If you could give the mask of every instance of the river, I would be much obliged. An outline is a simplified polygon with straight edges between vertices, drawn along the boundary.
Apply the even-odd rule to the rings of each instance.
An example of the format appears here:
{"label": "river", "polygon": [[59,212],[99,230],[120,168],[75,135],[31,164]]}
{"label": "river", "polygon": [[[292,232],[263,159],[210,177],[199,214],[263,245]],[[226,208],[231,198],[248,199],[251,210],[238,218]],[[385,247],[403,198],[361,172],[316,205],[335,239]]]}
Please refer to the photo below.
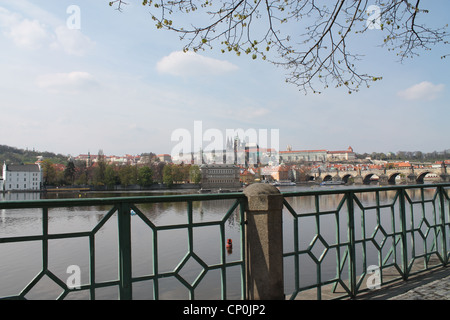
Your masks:
{"label": "river", "polygon": [[[42,241],[0,244],[0,296],[17,295],[42,269]],[[49,270],[64,282],[69,278],[68,267],[74,265],[80,267],[82,284],[89,284],[89,244],[87,237],[78,239],[49,240]],[[49,209],[49,233],[60,233],[86,231],[92,230],[112,207],[92,206],[86,207]],[[117,221],[114,215],[95,235],[96,255],[96,282],[116,280],[118,272],[117,231]],[[346,205],[337,214],[322,215],[317,221],[313,215],[299,219],[299,242],[300,250],[308,248],[319,226],[324,241],[328,244],[336,243],[338,228],[340,241],[346,241],[347,234]],[[35,209],[17,210],[0,210],[0,237],[29,236],[43,233],[40,210]],[[133,277],[144,276],[152,273],[152,253],[151,249],[152,231],[138,216],[132,216],[132,267]],[[158,231],[159,272],[172,271],[187,253],[187,231],[179,230]],[[208,265],[220,263],[220,231],[218,226],[195,228],[194,243],[195,253]],[[186,203],[160,203],[137,206],[155,225],[187,223]],[[0,200],[36,200],[40,198],[108,197],[175,194],[171,192],[156,191],[133,193],[49,193],[45,196],[38,193],[20,193],[0,194]],[[217,200],[193,203],[194,221],[220,221],[232,204],[234,200]],[[221,292],[220,271],[210,269],[195,292],[195,299],[219,299]],[[225,235],[234,241],[233,251],[227,253],[227,261],[240,260],[240,247],[239,209],[235,211],[225,223]],[[63,291],[46,275],[25,297],[32,299],[54,299]],[[174,277],[159,279],[160,299],[188,299],[188,293]],[[306,253],[300,260],[300,276],[304,286],[315,282],[317,265]],[[236,266],[227,270],[227,298],[240,299],[240,267]],[[284,252],[293,251],[293,217],[285,208],[283,214]],[[336,271],[336,249],[326,251],[321,264],[323,279],[335,277]],[[290,198],[289,202],[298,213],[315,213],[315,201],[312,197]],[[153,299],[153,281],[133,283],[133,298],[138,299]],[[191,284],[203,268],[191,258],[179,274]],[[320,211],[335,210],[342,199],[342,195],[320,196]],[[292,256],[285,259],[285,288],[287,295],[292,290],[294,268]],[[96,288],[96,299],[118,299],[118,287]],[[383,209],[380,222],[387,233],[398,229],[398,225],[393,227],[389,212]],[[373,233],[377,224],[376,214],[367,214],[364,222],[367,228],[366,237]],[[67,299],[88,299],[90,293],[86,290],[68,294]],[[359,198],[364,205],[374,205],[376,193],[368,193]],[[311,252],[318,260],[325,248],[321,241],[317,241]],[[389,203],[395,195],[394,191],[380,192],[380,202]],[[367,249],[370,254],[368,264],[378,264],[377,252],[374,247]],[[312,187],[282,187],[281,191],[301,191]],[[386,241],[379,231],[376,237],[379,243]],[[432,197],[434,190],[425,189],[426,197]],[[420,198],[420,192],[412,192],[410,196],[415,199]],[[362,221],[356,214],[355,226],[360,226]],[[197,192],[192,190],[179,190],[177,194]],[[363,237],[360,228],[356,228],[357,237]],[[320,188],[342,188],[337,186]],[[336,222],[337,215],[340,220]]]}

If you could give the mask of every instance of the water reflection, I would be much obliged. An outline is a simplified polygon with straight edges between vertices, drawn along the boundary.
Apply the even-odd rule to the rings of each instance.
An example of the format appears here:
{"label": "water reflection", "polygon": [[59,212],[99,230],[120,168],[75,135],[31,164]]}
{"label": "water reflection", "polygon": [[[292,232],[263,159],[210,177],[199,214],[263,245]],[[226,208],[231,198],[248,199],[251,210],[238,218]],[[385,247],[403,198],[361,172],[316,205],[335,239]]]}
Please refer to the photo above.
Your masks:
{"label": "water reflection", "polygon": [[[336,277],[337,259],[345,255],[345,249],[332,246],[348,242],[348,226],[347,201],[341,193],[328,195],[293,197],[287,199],[298,216],[298,248],[303,251],[300,256],[300,277],[302,286],[315,283],[318,267],[322,275],[322,281]],[[399,232],[401,227],[398,214],[399,204],[396,191],[359,192],[353,204],[355,211],[355,239],[360,242],[357,246],[358,272],[363,272],[363,253],[367,254],[367,264],[379,265],[393,247],[392,237],[385,235]],[[172,230],[156,230],[149,226],[137,215],[132,215],[132,269],[133,277],[153,275],[153,237],[157,236],[158,272],[172,272],[188,253],[188,230],[184,228]],[[29,243],[0,244],[0,254],[2,258],[0,264],[0,296],[17,294],[40,271],[42,264],[42,245],[39,240]],[[221,263],[220,223],[235,200],[215,200],[211,201],[193,202],[193,223],[217,221],[216,225],[193,228],[193,250],[203,262],[210,266]],[[82,284],[89,284],[89,240],[85,237],[77,239],[49,240],[49,270],[63,281],[68,278],[67,269],[68,265],[77,265],[81,268]],[[57,233],[91,231],[110,211],[111,205],[49,209],[49,233]],[[116,280],[118,272],[117,229],[117,217],[114,213],[95,236],[95,282]],[[39,209],[0,210],[0,237],[10,237],[42,234],[42,215]],[[182,202],[140,204],[136,206],[156,227],[187,224],[187,204]],[[161,192],[123,193],[16,193],[0,194],[1,200],[35,200],[39,199],[90,198],[128,196],[161,195]],[[233,245],[226,247],[226,261],[239,261],[241,253],[240,242],[240,214],[237,208],[224,223],[225,239],[230,239]],[[434,224],[434,202],[415,205],[407,200],[407,227],[420,228],[424,217]],[[209,270],[195,292],[197,299],[220,299],[220,270]],[[188,299],[188,292],[174,276],[159,280],[160,299]],[[283,211],[284,252],[292,252],[294,248],[294,216],[285,207]],[[227,268],[227,286],[229,298],[239,299],[241,282],[240,267]],[[195,259],[190,258],[180,272],[181,276],[191,284],[204,269]],[[26,297],[44,299],[54,298],[54,283],[42,282]],[[153,281],[145,281],[133,284],[134,298],[153,299]],[[435,189],[423,189],[406,190],[411,201],[424,199],[431,200],[435,197]],[[289,256],[285,261],[286,293],[293,289],[294,260]],[[117,287],[96,289],[96,298],[117,299]],[[407,236],[415,242],[417,253],[424,250],[419,232],[412,232]],[[84,299],[89,298],[88,292],[76,292],[68,298]],[[429,249],[435,236],[433,228],[424,240]],[[377,204],[389,206],[378,209],[369,208]],[[281,191],[305,190],[302,188],[286,188]],[[348,269],[345,265],[343,271],[343,279]],[[193,191],[185,190],[180,193],[189,193]],[[367,244],[362,240],[372,239]]]}
{"label": "water reflection", "polygon": [[[337,265],[343,262],[347,249],[346,244],[350,241],[348,229],[349,222],[348,211],[348,200],[341,194],[328,194],[330,195],[291,197],[287,199],[295,211],[295,216],[285,208],[283,214],[284,253],[290,253],[294,251],[295,238],[294,233],[296,217],[298,230],[299,270],[300,286],[304,287],[317,283],[317,276],[320,272],[322,282],[336,278],[337,272],[341,267],[343,280],[348,278],[348,261],[343,265]],[[356,198],[352,203],[354,211],[353,221],[356,246],[356,266],[358,275],[363,274],[370,265],[387,265],[395,263],[402,268],[401,245],[397,242],[402,231],[400,216],[400,204],[398,190],[374,192],[362,192],[354,194]],[[441,223],[439,199],[434,188],[406,189],[405,212],[408,244],[407,253],[407,259],[408,263],[418,256],[432,252],[442,247],[442,240],[439,234],[440,227],[434,225]],[[288,294],[294,292],[293,274],[295,274],[294,256],[289,256],[285,261],[285,289]],[[448,212],[448,201],[445,205],[445,212]]]}
{"label": "water reflection", "polygon": [[[156,232],[158,247],[158,273],[173,272],[188,252],[188,232],[185,227],[173,230],[157,230],[150,227],[137,214],[131,217],[132,239],[132,267],[133,277],[153,275],[153,237]],[[0,296],[13,295],[21,291],[39,272],[42,261],[41,253],[42,246],[40,241],[35,241],[36,246],[24,246],[20,244],[0,245],[0,255],[9,259],[2,259],[0,266]],[[193,245],[195,254],[209,266],[221,263],[220,232],[220,224],[235,200],[193,201],[193,223],[218,221],[216,225],[193,228]],[[63,281],[68,278],[67,267],[71,265],[79,265],[83,284],[89,284],[89,246],[88,237],[49,241],[49,270]],[[49,209],[48,218],[49,234],[90,231],[101,221],[112,208],[111,206],[78,207]],[[117,279],[118,269],[118,250],[117,217],[114,213],[95,235],[95,246],[96,282],[112,281]],[[42,214],[40,209],[3,210],[1,214],[0,237],[25,236],[42,234]],[[182,202],[171,203],[160,203],[138,204],[137,208],[157,227],[187,224],[187,204]],[[196,297],[215,299],[220,298],[220,273],[216,270],[209,270],[196,290]],[[180,286],[178,279],[160,279],[160,297],[169,299],[180,298],[188,298],[188,292]],[[240,244],[240,212],[236,209],[223,223],[226,239],[231,239]],[[227,269],[228,293],[231,298],[240,298],[240,269],[235,267]],[[49,299],[54,298],[53,286],[43,279],[27,296],[27,298]],[[178,273],[191,284],[204,268],[191,258]],[[135,294],[141,297],[152,296],[152,280],[134,286]],[[5,194],[2,200],[36,200],[38,194]],[[98,289],[99,293],[96,297],[111,299],[117,298],[117,287]],[[136,194],[116,193],[87,193],[80,196],[91,198],[127,196],[136,196]],[[226,262],[240,261],[240,246],[236,246],[231,250],[227,247]],[[59,193],[42,195],[45,199],[78,198],[80,194]],[[88,291],[68,297],[89,298]],[[160,195],[152,192],[138,195]],[[17,263],[24,267],[15,269]]]}

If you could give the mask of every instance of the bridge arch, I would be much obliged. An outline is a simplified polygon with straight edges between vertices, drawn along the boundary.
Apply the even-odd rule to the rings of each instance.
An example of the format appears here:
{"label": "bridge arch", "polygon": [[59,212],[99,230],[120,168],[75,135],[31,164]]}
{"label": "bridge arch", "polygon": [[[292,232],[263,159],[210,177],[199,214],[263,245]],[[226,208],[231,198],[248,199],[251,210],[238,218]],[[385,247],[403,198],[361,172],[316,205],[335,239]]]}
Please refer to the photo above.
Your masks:
{"label": "bridge arch", "polygon": [[432,173],[434,173],[430,171],[426,171],[424,172],[423,172],[419,175],[418,176],[416,179],[416,181],[418,184],[422,184],[424,183],[424,179],[427,174]]}
{"label": "bridge arch", "polygon": [[402,174],[399,172],[395,172],[390,175],[388,179],[388,183],[394,185],[396,184],[396,178]]}
{"label": "bridge arch", "polygon": [[328,174],[324,176],[323,181],[331,181],[332,180],[332,176]]}
{"label": "bridge arch", "polygon": [[363,177],[363,184],[371,184],[372,180],[371,180],[374,176],[376,177],[380,177],[377,174],[373,173],[369,173]]}
{"label": "bridge arch", "polygon": [[347,184],[349,181],[349,179],[351,179],[354,177],[350,174],[347,174],[342,177],[342,181]]}

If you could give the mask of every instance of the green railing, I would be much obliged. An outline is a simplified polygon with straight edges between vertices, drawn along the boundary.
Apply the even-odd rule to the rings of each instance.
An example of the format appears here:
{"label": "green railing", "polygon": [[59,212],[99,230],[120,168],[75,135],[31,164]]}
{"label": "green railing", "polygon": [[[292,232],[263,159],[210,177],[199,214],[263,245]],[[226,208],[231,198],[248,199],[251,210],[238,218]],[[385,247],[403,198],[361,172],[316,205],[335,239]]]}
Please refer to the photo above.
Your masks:
{"label": "green railing", "polygon": [[[293,248],[284,252],[285,264],[294,264],[293,288],[285,295],[291,299],[300,298],[301,294],[309,292],[308,298],[332,298],[355,297],[359,293],[378,288],[399,279],[407,280],[409,276],[441,266],[445,266],[449,263],[450,235],[449,183],[439,185],[429,185],[374,187],[344,190],[340,189],[320,190],[302,192],[284,193],[284,205],[292,221],[289,226],[293,229]],[[301,261],[310,261],[315,270],[315,281],[306,284],[301,275]],[[309,198],[313,208],[313,212],[297,212],[292,205],[292,201],[299,198]],[[315,230],[307,233],[312,234],[309,241],[301,241],[301,231],[302,221],[312,218],[313,222],[308,224]],[[325,240],[326,233],[321,230],[323,226],[322,219],[328,218],[328,224],[334,225],[334,229]],[[321,209],[324,197],[332,197],[336,202],[329,208]],[[323,271],[326,257],[328,263],[333,264],[334,271],[325,276]],[[411,196],[414,192],[419,194],[415,199]],[[389,193],[390,197],[380,197]],[[371,219],[371,228],[367,226]],[[367,202],[368,197],[374,198]],[[284,224],[288,220],[285,216]]]}
{"label": "green railing", "polygon": [[[27,294],[45,276],[51,279],[61,288],[62,292],[58,299],[64,299],[69,293],[81,290],[89,290],[90,299],[96,299],[96,289],[115,286],[119,288],[119,299],[133,299],[133,283],[144,281],[153,281],[153,299],[159,299],[159,280],[163,278],[174,277],[189,290],[189,299],[195,299],[195,289],[209,270],[220,270],[221,284],[221,299],[227,299],[227,267],[240,266],[242,282],[241,297],[243,299],[245,290],[244,277],[244,248],[240,248],[240,260],[227,262],[225,231],[225,223],[232,213],[239,209],[241,236],[240,243],[244,243],[245,232],[243,223],[245,198],[243,193],[223,194],[183,195],[115,198],[51,200],[29,201],[10,201],[0,202],[0,209],[20,209],[37,208],[42,210],[42,234],[38,235],[0,238],[0,244],[38,241],[42,242],[42,269],[18,295],[6,297],[8,299],[25,299]],[[49,241],[55,239],[87,238],[89,242],[89,284],[83,284],[76,288],[71,287],[52,272],[49,267]],[[87,207],[88,206],[110,206],[111,208],[96,226],[91,231],[49,234],[49,209],[56,208]],[[95,239],[98,232],[115,214],[117,215],[118,231],[118,280],[98,282],[96,278],[96,250]],[[153,256],[152,270],[151,274],[137,277],[132,277],[132,262],[131,223],[132,215],[134,220],[137,215],[148,227],[152,232],[152,240],[148,247]],[[188,251],[173,271],[161,272],[158,268],[158,232],[179,229],[187,230]],[[187,204],[187,223],[172,225],[156,225],[138,208],[138,204],[165,203],[182,202]],[[220,264],[207,265],[195,252],[193,242],[194,237],[193,230],[198,227],[218,226],[220,230]],[[233,200],[232,205],[219,221],[194,222],[193,215],[193,203],[198,201],[223,200]],[[190,259],[194,259],[201,266],[202,270],[194,281],[190,284],[179,273]],[[1,257],[1,259],[8,259],[8,257]]]}
{"label": "green railing", "polygon": [[[74,199],[0,202],[0,209],[18,209],[37,208],[42,216],[42,233],[37,235],[17,236],[0,238],[0,245],[27,242],[42,242],[42,266],[40,271],[18,295],[3,297],[10,299],[23,299],[45,275],[61,288],[62,294],[57,298],[62,299],[72,292],[80,290],[88,291],[91,299],[96,299],[96,289],[115,286],[119,288],[119,299],[133,299],[133,284],[144,281],[152,281],[153,299],[160,299],[159,283],[163,278],[174,277],[188,290],[190,299],[196,299],[196,289],[209,271],[218,270],[220,275],[220,299],[227,299],[227,268],[237,267],[240,271],[240,299],[246,299],[246,222],[245,211],[247,200],[245,193],[215,194],[87,199]],[[450,214],[449,183],[428,185],[352,188],[317,189],[295,192],[283,192],[284,282],[286,298],[295,299],[304,297],[318,299],[356,297],[359,293],[370,290],[370,267],[374,265],[379,268],[379,281],[380,286],[398,279],[406,280],[412,274],[448,264],[450,256]],[[89,281],[78,288],[71,288],[49,269],[49,240],[87,238],[89,245]],[[92,230],[80,232],[49,233],[49,209],[56,208],[87,207],[85,206],[106,206],[110,208]],[[96,235],[113,215],[117,215],[118,231],[118,279],[109,281],[98,281],[96,273]],[[132,213],[140,218],[152,234],[149,249],[152,255],[151,273],[133,277],[132,266]],[[185,230],[187,234],[187,252],[172,271],[159,271],[158,233],[167,230]],[[138,207],[143,204],[185,202],[187,222],[174,225],[157,225]],[[194,228],[214,226],[220,229],[220,263],[208,264],[197,254],[194,244]],[[193,203],[226,199],[232,204],[217,221],[197,222],[194,218]],[[239,260],[227,261],[225,224],[233,212],[238,212],[239,244]],[[186,281],[180,272],[190,260],[201,266],[201,271],[193,281]],[[415,198],[411,196],[413,192],[420,194]],[[305,198],[309,206],[303,205]],[[311,290],[315,291],[311,297]]]}

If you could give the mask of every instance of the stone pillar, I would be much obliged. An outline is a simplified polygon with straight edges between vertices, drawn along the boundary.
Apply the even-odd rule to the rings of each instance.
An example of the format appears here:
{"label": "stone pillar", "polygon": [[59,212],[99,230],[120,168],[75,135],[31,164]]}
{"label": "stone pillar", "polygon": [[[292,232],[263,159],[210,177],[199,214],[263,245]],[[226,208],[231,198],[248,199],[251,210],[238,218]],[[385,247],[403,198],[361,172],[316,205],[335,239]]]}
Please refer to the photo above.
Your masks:
{"label": "stone pillar", "polygon": [[379,177],[379,185],[387,185],[389,184],[388,180],[388,176],[385,174],[381,174]]}
{"label": "stone pillar", "polygon": [[407,184],[416,184],[417,182],[417,176],[413,173],[409,173],[411,174],[407,175],[406,180]]}
{"label": "stone pillar", "polygon": [[336,181],[338,182],[342,181],[342,179],[339,175],[339,172],[337,172],[335,176],[332,177],[332,181]]}
{"label": "stone pillar", "polygon": [[450,176],[447,172],[447,167],[444,160],[441,165],[441,172],[440,176],[441,178],[441,182],[450,182]]}
{"label": "stone pillar", "polygon": [[247,299],[254,300],[279,300],[284,298],[283,256],[282,217],[283,198],[278,189],[269,184],[262,184],[259,183],[251,185],[244,189],[244,193],[249,201],[246,210],[246,220],[247,224],[246,233],[246,269]]}
{"label": "stone pillar", "polygon": [[406,180],[407,178],[407,184],[416,184],[417,182],[417,176],[416,176],[414,171],[414,167],[411,163],[410,169],[410,173],[408,174]]}
{"label": "stone pillar", "polygon": [[363,178],[359,173],[358,175],[354,177],[354,184],[357,185],[363,185]]}

